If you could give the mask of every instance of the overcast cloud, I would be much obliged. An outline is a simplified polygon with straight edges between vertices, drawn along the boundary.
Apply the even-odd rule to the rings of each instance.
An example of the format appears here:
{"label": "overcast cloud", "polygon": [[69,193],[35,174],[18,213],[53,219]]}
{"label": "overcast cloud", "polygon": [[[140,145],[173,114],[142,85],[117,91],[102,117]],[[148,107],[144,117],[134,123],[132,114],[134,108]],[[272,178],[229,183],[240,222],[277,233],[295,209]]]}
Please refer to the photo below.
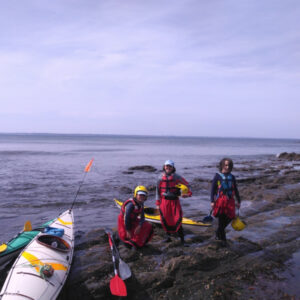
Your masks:
{"label": "overcast cloud", "polygon": [[0,132],[34,132],[169,135],[300,138],[300,2],[296,0],[268,0],[264,1],[252,0],[209,1],[195,0],[150,1],[132,0],[21,0],[0,0]]}

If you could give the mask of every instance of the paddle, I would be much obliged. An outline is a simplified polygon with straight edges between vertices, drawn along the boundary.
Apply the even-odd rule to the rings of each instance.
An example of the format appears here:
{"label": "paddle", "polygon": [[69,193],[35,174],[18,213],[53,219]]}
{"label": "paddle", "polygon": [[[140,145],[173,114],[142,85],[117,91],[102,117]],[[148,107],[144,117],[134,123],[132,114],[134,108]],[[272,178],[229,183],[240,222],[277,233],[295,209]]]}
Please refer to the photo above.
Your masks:
{"label": "paddle", "polygon": [[118,271],[116,267],[114,252],[113,245],[110,233],[107,233],[111,250],[112,252],[112,259],[114,268],[114,272],[115,276],[110,280],[110,288],[112,295],[121,296],[127,296],[127,291],[126,286],[124,282],[118,275]]}
{"label": "paddle", "polygon": [[90,170],[92,164],[94,160],[93,157],[88,164],[86,166],[84,170],[84,175],[82,181],[81,181],[78,189],[72,204],[70,210],[68,211],[71,211],[72,210],[74,205],[79,192],[82,185],[86,176],[86,175]]}
{"label": "paddle", "polygon": [[119,263],[119,273],[122,280],[125,280],[131,277],[131,271],[127,263],[124,262],[121,258],[117,248],[115,242],[113,238],[112,232],[110,229],[106,228],[105,231],[107,233],[111,240],[113,244],[114,252],[115,250],[116,258],[118,259]]}

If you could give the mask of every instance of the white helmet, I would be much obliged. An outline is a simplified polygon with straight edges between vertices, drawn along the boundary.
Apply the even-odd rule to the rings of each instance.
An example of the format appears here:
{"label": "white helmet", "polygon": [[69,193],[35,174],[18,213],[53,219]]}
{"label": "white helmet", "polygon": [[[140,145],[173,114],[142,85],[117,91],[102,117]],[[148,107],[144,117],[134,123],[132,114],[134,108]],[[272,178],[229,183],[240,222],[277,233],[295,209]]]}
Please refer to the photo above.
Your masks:
{"label": "white helmet", "polygon": [[175,165],[174,161],[170,160],[166,160],[164,164],[165,165],[169,165],[173,167],[174,169]]}

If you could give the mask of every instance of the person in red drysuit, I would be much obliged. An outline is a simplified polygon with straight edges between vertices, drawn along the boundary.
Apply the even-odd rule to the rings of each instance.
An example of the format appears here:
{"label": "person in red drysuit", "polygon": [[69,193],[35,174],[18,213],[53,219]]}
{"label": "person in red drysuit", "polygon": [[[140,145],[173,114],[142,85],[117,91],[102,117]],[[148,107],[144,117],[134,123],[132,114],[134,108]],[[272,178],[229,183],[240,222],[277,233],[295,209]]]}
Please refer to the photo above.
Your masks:
{"label": "person in red drysuit", "polygon": [[145,186],[136,186],[134,193],[134,197],[129,199],[123,203],[120,213],[118,217],[118,231],[120,239],[126,244],[131,246],[135,248],[141,248],[150,241],[153,235],[153,230],[152,226],[149,222],[145,221],[144,212],[144,201],[147,201],[148,192]]}
{"label": "person in red drysuit", "polygon": [[159,210],[160,214],[160,218],[162,226],[167,233],[167,237],[164,242],[168,242],[171,241],[170,234],[177,233],[181,240],[182,245],[186,246],[184,239],[184,234],[182,226],[182,210],[179,198],[180,194],[180,190],[177,186],[181,184],[185,185],[186,191],[185,193],[181,193],[181,197],[185,198],[191,196],[192,194],[189,184],[183,177],[176,173],[175,165],[172,160],[167,160],[163,167],[163,171],[159,178],[157,182],[156,195],[156,205]]}

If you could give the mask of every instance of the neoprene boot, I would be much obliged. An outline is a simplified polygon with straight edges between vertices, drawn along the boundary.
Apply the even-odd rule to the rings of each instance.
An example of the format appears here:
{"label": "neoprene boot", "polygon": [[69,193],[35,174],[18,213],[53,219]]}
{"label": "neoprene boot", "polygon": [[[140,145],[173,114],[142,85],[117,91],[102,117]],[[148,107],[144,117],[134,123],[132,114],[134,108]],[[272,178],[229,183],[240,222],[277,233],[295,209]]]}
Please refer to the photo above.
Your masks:
{"label": "neoprene boot", "polygon": [[178,231],[178,236],[179,236],[181,241],[181,245],[185,247],[189,247],[189,245],[185,242],[183,229],[181,226],[180,229]]}
{"label": "neoprene boot", "polygon": [[185,241],[184,239],[181,239],[181,245],[184,247],[189,247],[189,246]]}
{"label": "neoprene boot", "polygon": [[226,247],[227,245],[227,241],[225,240],[221,240],[221,247]]}

